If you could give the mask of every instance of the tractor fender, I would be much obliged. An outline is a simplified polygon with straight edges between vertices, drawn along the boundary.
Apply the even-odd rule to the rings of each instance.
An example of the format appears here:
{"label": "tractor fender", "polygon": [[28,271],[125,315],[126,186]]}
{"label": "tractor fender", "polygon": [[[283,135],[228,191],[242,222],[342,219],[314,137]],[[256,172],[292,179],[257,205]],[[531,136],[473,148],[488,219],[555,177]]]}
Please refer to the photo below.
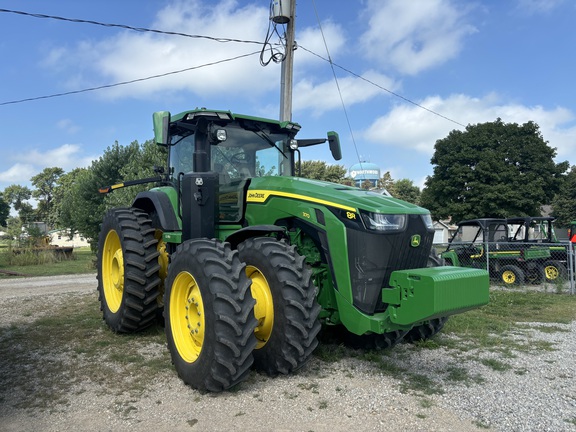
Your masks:
{"label": "tractor fender", "polygon": [[277,239],[288,239],[285,228],[280,226],[274,225],[255,225],[239,229],[229,236],[224,240],[230,243],[233,249],[237,248],[239,244],[249,238],[265,236],[271,234],[275,234]]}
{"label": "tractor fender", "polygon": [[180,228],[178,220],[171,202],[167,194],[160,192],[145,191],[138,194],[133,202],[132,207],[140,209],[146,212],[152,217],[154,226],[159,229],[165,232],[170,231],[179,231]]}

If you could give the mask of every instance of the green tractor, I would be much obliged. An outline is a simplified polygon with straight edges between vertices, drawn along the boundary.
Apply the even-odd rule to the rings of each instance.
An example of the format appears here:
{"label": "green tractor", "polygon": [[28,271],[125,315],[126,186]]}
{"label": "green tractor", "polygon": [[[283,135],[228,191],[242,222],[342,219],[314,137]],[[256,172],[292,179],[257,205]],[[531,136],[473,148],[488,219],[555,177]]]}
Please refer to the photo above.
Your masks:
{"label": "green tractor", "polygon": [[130,208],[113,208],[104,216],[99,239],[98,268],[98,293],[105,322],[115,333],[139,332],[163,316],[167,342],[176,371],[186,384],[202,391],[223,391],[242,381],[253,367],[272,376],[296,371],[308,361],[316,347],[321,326],[338,326],[373,347],[390,347],[404,339],[409,341],[431,337],[442,328],[448,316],[487,304],[489,297],[488,273],[482,270],[444,267],[426,268],[434,234],[431,216],[427,210],[393,198],[347,186],[297,177],[294,173],[300,165],[300,149],[328,142],[334,159],[341,159],[339,137],[331,131],[325,139],[296,139],[299,124],[205,109],[197,109],[172,116],[167,112],[153,113],[156,144],[167,146],[167,164],[158,178],[137,180],[103,188],[101,193],[137,183],[157,182],[156,186],[138,195]]}

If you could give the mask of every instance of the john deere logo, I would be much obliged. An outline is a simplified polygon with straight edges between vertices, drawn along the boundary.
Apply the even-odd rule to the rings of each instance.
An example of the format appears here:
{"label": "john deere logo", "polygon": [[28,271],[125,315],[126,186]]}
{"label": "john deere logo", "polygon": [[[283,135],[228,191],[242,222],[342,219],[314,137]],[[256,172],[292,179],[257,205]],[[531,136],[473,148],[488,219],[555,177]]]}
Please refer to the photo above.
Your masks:
{"label": "john deere logo", "polygon": [[413,235],[411,238],[411,239],[410,243],[412,247],[417,247],[420,245],[421,239],[420,235]]}

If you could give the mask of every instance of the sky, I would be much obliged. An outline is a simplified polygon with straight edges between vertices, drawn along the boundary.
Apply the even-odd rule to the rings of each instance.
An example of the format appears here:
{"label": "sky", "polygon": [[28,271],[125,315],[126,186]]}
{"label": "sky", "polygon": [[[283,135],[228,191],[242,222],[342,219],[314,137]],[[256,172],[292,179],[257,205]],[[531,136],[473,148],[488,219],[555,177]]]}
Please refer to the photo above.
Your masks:
{"label": "sky", "polygon": [[[557,160],[576,164],[573,148],[576,138],[576,29],[576,2],[568,0],[299,0],[296,4],[293,101],[292,120],[302,125],[298,138],[320,138],[333,129],[340,134],[343,160],[334,162],[326,145],[302,149],[302,159],[342,164],[348,169],[361,160],[374,163],[397,179],[410,179],[420,188],[433,169],[430,162],[436,141],[465,126],[502,119],[504,123],[536,122],[549,145],[557,149]],[[133,0],[88,2],[73,0],[0,0],[0,9],[181,33],[202,38],[171,35],[0,12],[0,122],[2,138],[0,146],[0,192],[10,184],[30,185],[30,178],[48,167],[61,167],[67,172],[77,167],[86,167],[116,141],[122,145],[153,139],[152,112],[166,110],[175,113],[202,107],[270,118],[280,117],[280,64],[261,65],[260,52],[269,28],[270,0],[163,0],[151,1]],[[138,82],[52,98],[47,96],[132,81]],[[263,60],[270,61],[270,51],[264,51]],[[239,40],[220,43],[219,38]],[[170,73],[160,78],[140,80]],[[275,27],[282,35],[283,25]]]}

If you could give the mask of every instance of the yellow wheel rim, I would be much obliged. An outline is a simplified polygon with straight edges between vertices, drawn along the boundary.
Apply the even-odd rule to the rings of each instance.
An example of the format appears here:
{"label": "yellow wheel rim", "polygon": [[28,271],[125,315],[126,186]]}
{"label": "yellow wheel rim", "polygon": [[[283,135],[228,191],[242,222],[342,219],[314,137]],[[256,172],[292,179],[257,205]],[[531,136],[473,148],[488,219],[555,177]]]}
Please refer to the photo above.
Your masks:
{"label": "yellow wheel rim", "polygon": [[169,262],[169,255],[166,248],[166,244],[163,239],[162,235],[162,231],[156,230],[155,234],[155,238],[158,240],[157,249],[159,253],[158,262],[160,266],[159,276],[161,280],[161,283],[159,289],[159,295],[157,299],[158,305],[163,308],[164,304],[164,298],[165,286],[164,284],[167,277]]}
{"label": "yellow wheel rim", "polygon": [[545,271],[545,275],[548,280],[554,280],[558,278],[559,276],[559,272],[556,266],[546,266],[544,270]]}
{"label": "yellow wheel rim", "polygon": [[255,330],[255,334],[257,341],[256,349],[260,349],[266,344],[270,337],[272,332],[274,320],[274,308],[272,296],[268,282],[262,273],[255,266],[246,266],[246,274],[252,280],[251,291],[252,295],[256,301],[254,308],[254,315],[258,322],[257,326]]}
{"label": "yellow wheel rim", "polygon": [[115,230],[110,230],[106,237],[102,254],[102,282],[104,295],[107,306],[112,313],[116,313],[120,308],[124,290],[124,266],[122,249],[119,236]]}
{"label": "yellow wheel rim", "polygon": [[502,277],[503,281],[508,284],[512,284],[515,283],[516,279],[516,276],[514,272],[509,270],[508,270],[504,272],[503,271]]}
{"label": "yellow wheel rim", "polygon": [[181,272],[175,278],[172,286],[169,304],[170,312],[170,325],[174,342],[177,350],[183,360],[189,363],[196,361],[200,355],[204,341],[205,331],[204,305],[199,287],[194,277],[189,272]]}

